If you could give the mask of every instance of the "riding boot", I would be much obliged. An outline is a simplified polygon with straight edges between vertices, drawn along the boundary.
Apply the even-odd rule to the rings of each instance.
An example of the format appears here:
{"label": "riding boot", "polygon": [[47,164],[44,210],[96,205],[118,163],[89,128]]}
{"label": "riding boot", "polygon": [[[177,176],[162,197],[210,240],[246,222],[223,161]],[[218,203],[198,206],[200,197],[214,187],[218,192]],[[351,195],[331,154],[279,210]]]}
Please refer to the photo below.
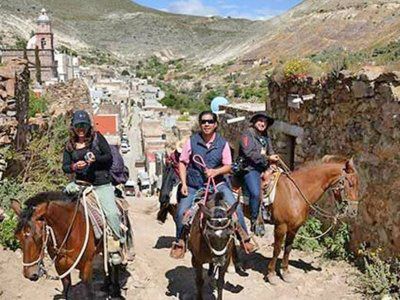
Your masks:
{"label": "riding boot", "polygon": [[251,253],[257,250],[255,245],[253,245],[250,241],[250,237],[244,229],[239,225],[236,228],[237,235],[238,235],[241,242],[241,246],[246,253]]}
{"label": "riding boot", "polygon": [[181,239],[177,242],[173,242],[173,244],[170,253],[170,257],[177,259],[183,259],[185,255],[186,248],[184,240]]}
{"label": "riding boot", "polygon": [[256,236],[263,237],[265,234],[265,227],[262,221],[261,222],[257,219],[255,220],[251,220],[251,230]]}

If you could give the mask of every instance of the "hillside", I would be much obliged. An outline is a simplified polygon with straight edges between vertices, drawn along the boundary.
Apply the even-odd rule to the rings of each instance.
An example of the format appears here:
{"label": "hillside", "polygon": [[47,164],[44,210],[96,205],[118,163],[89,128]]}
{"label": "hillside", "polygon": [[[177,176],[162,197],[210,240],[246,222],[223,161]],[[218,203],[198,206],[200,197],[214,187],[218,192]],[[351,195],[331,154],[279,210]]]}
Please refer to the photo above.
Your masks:
{"label": "hillside", "polygon": [[245,20],[198,17],[170,14],[143,7],[128,0],[109,1],[105,0],[88,0],[84,1],[74,0],[35,0],[31,1],[21,0],[1,1],[0,20],[0,33],[12,40],[13,33],[27,38],[34,27],[34,21],[42,7],[46,8],[53,21],[53,28],[60,43],[78,50],[92,46],[102,49],[106,49],[116,54],[135,59],[139,59],[154,54],[167,58],[175,58],[179,57],[194,58],[210,61],[210,59],[220,62],[231,58],[232,54],[227,53],[226,48],[230,52],[239,53],[250,49],[249,45],[254,34],[254,24],[259,22]]}
{"label": "hillside", "polygon": [[272,61],[293,56],[304,56],[334,47],[342,47],[352,51],[380,45],[397,38],[400,32],[400,0],[306,0],[282,15],[267,21],[255,21],[215,17],[199,17],[171,14],[144,7],[127,0],[110,1],[104,0],[16,0],[10,1],[0,0],[0,44],[8,46],[14,44],[17,36],[27,39],[35,26],[34,22],[41,8],[45,7],[53,20],[53,26],[58,43],[82,52],[90,48],[95,48],[112,52],[117,56],[135,60],[139,60],[154,55],[166,60],[178,58],[185,58],[209,64],[218,64],[237,58],[258,58],[269,57]]}
{"label": "hillside", "polygon": [[383,44],[398,38],[400,31],[400,0],[395,0],[305,0],[300,4],[277,18],[264,22],[264,29],[270,31],[259,40],[252,50],[247,53],[246,57],[255,58],[267,56],[272,59],[283,58],[294,56],[303,56],[334,47],[342,47],[352,51],[359,50]]}

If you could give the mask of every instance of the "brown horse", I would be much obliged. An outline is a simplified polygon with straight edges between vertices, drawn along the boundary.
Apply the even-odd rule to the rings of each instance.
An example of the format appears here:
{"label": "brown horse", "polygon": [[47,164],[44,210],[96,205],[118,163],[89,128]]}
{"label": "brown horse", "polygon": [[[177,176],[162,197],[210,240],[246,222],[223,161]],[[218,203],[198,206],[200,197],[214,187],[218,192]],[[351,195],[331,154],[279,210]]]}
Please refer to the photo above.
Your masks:
{"label": "brown horse", "polygon": [[233,204],[230,208],[226,208],[222,193],[216,193],[211,200],[207,202],[206,206],[199,202],[199,210],[195,216],[190,230],[189,241],[189,248],[192,254],[192,265],[195,270],[196,275],[197,299],[203,299],[202,292],[202,288],[204,283],[202,266],[205,262],[210,264],[209,275],[213,276],[215,266],[218,271],[218,276],[217,287],[218,295],[217,299],[221,300],[225,274],[229,265],[231,259],[235,260],[236,252],[234,241],[235,230],[232,215],[236,210],[238,203]]}
{"label": "brown horse", "polygon": [[[19,202],[14,200],[11,205],[12,208],[19,217],[19,222],[16,231],[16,237],[18,238],[23,254],[23,273],[25,277],[33,281],[38,280],[43,273],[42,264],[46,248],[54,262],[57,273],[61,275],[68,271],[74,264],[84,244],[87,226],[82,206],[77,204],[78,199],[72,199],[60,192],[44,192],[36,195],[25,202],[26,207],[22,210]],[[90,299],[93,296],[91,292],[91,282],[93,265],[93,261],[97,253],[102,250],[103,243],[96,244],[93,229],[90,225],[88,238],[86,247],[81,258],[75,268],[80,271],[80,277],[82,281],[87,288],[87,295]],[[69,274],[61,279],[63,286],[63,294],[67,299],[71,284],[71,276]],[[52,237],[54,231],[55,244]]]}
{"label": "brown horse", "polygon": [[[309,166],[301,168],[291,173],[290,176],[284,174],[280,178],[277,184],[275,200],[271,206],[272,223],[275,225],[274,232],[274,245],[273,256],[268,265],[268,273],[267,278],[271,284],[276,284],[278,278],[276,274],[276,263],[281,250],[282,244],[285,239],[284,254],[282,264],[282,278],[286,281],[290,281],[289,262],[289,255],[292,248],[292,244],[299,229],[306,221],[312,205],[316,203],[328,189],[332,188],[336,201],[358,201],[359,187],[359,177],[354,165],[353,160],[340,159],[333,156],[326,156],[319,162]],[[245,209],[246,216],[249,216],[249,210]]]}

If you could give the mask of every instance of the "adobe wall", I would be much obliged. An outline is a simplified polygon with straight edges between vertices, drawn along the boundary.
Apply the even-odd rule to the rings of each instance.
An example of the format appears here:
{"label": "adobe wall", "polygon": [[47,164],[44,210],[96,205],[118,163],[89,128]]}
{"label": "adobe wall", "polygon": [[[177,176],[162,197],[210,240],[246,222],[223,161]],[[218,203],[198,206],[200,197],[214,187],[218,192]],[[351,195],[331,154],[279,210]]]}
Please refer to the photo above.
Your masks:
{"label": "adobe wall", "polygon": [[[28,128],[29,87],[30,74],[26,60],[21,59],[10,61],[7,65],[0,67],[0,150],[7,146],[11,146],[15,149],[23,149],[26,143]],[[6,163],[4,158],[0,156],[0,180],[6,168]]]}

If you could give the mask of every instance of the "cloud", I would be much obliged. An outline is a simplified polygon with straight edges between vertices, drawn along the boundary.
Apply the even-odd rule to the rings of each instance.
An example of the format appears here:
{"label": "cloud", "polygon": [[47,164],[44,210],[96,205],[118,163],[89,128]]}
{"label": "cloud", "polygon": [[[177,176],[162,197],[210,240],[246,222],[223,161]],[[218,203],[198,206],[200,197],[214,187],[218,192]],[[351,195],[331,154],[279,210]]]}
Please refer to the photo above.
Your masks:
{"label": "cloud", "polygon": [[203,4],[201,0],[179,0],[169,4],[166,10],[173,13],[192,15],[205,16],[219,15],[219,14],[218,10],[214,7]]}
{"label": "cloud", "polygon": [[277,10],[268,8],[260,8],[262,9],[249,10],[251,11],[243,12],[246,10],[239,10],[235,9],[233,10],[229,10],[223,15],[227,16],[231,16],[233,18],[243,18],[253,20],[266,20],[272,18],[281,14],[285,11],[281,10]]}

